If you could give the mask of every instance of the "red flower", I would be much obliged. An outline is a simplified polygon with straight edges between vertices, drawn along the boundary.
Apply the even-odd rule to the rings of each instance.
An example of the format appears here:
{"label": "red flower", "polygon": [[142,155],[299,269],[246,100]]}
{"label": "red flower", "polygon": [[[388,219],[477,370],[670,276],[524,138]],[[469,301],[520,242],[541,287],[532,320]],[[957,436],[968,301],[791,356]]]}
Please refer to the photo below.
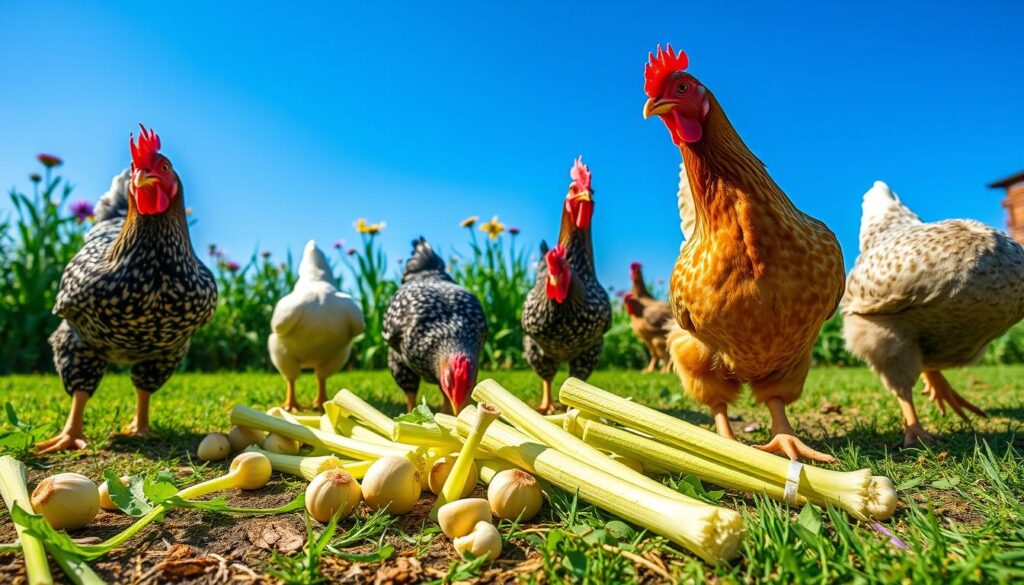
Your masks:
{"label": "red flower", "polygon": [[519,234],[520,232],[520,228],[516,227],[510,227],[508,230],[510,234],[510,235],[514,236]]}
{"label": "red flower", "polygon": [[37,155],[37,159],[47,168],[53,168],[62,165],[63,161],[58,157],[54,155],[43,153]]}

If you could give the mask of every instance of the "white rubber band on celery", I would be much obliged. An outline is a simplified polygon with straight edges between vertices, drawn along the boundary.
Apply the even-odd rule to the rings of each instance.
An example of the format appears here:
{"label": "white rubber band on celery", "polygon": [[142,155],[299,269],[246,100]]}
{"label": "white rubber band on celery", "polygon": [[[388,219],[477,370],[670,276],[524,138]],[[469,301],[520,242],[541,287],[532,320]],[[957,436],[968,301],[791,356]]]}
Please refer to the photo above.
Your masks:
{"label": "white rubber band on celery", "polygon": [[798,461],[791,461],[788,470],[786,482],[784,490],[783,498],[786,503],[791,506],[796,506],[797,502],[798,492],[803,464]]}

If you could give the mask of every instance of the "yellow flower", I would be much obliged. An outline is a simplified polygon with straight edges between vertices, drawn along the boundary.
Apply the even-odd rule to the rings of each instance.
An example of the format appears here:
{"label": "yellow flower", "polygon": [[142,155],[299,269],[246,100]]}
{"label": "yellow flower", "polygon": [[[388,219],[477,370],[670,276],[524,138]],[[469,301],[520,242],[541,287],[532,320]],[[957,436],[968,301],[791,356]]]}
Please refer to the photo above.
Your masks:
{"label": "yellow flower", "polygon": [[358,233],[365,234],[376,234],[386,227],[386,223],[382,221],[382,222],[375,224],[368,224],[365,218],[359,218],[354,225]]}
{"label": "yellow flower", "polygon": [[493,216],[490,222],[481,225],[480,229],[488,234],[491,240],[496,240],[499,236],[504,231],[505,227],[502,223],[500,223],[497,216]]}
{"label": "yellow flower", "polygon": [[472,228],[479,220],[479,216],[474,215],[466,218],[460,222],[460,226],[464,228]]}

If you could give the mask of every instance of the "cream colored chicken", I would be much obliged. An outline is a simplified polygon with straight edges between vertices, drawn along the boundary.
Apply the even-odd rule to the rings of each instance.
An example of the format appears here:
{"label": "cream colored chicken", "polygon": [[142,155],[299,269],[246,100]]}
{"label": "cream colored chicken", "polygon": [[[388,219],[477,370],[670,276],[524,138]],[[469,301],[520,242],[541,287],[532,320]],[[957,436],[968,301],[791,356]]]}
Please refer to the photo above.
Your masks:
{"label": "cream colored chicken", "polygon": [[902,410],[905,430],[904,445],[933,438],[921,425],[913,403],[912,391],[918,377],[923,377],[925,394],[945,413],[947,406],[967,421],[966,410],[982,416],[986,413],[959,395],[944,377],[941,370],[972,364],[982,356],[988,344],[1024,317],[1024,249],[1004,233],[972,220],[952,220],[924,223],[898,199],[885,183],[879,181],[864,195],[859,257],[849,275],[843,303],[844,335],[848,348],[879,374],[884,385],[897,396]]}
{"label": "cream colored chicken", "polygon": [[273,313],[268,346],[272,361],[287,382],[287,393],[284,408],[295,411],[298,407],[295,395],[295,381],[303,368],[314,369],[318,383],[318,393],[314,405],[318,409],[326,400],[326,379],[344,365],[348,360],[353,339],[364,331],[364,317],[359,307],[350,296],[337,290],[331,270],[323,254],[311,239],[306,245],[299,269],[299,277],[293,291],[278,302]]}

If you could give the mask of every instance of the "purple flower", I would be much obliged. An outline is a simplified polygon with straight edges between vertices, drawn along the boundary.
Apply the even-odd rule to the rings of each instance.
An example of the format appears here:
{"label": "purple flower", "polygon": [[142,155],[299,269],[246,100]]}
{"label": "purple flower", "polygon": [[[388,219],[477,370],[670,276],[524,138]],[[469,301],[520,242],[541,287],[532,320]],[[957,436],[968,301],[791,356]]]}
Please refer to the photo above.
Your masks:
{"label": "purple flower", "polygon": [[346,242],[345,239],[339,239],[334,242],[333,246],[334,248],[339,250],[345,247]]}
{"label": "purple flower", "polygon": [[348,254],[346,255],[352,256],[356,254],[356,249],[354,248],[349,248],[346,253]]}
{"label": "purple flower", "polygon": [[77,223],[80,224],[93,217],[94,209],[92,203],[86,200],[78,200],[71,204],[69,208],[71,212],[74,216]]}
{"label": "purple flower", "polygon": [[231,260],[226,260],[223,264],[226,269],[231,272],[237,272],[241,267],[239,263],[235,261]]}
{"label": "purple flower", "polygon": [[888,528],[877,522],[872,522],[872,527],[878,532],[888,537],[891,544],[902,550],[909,550],[909,546],[903,541],[894,535]]}

